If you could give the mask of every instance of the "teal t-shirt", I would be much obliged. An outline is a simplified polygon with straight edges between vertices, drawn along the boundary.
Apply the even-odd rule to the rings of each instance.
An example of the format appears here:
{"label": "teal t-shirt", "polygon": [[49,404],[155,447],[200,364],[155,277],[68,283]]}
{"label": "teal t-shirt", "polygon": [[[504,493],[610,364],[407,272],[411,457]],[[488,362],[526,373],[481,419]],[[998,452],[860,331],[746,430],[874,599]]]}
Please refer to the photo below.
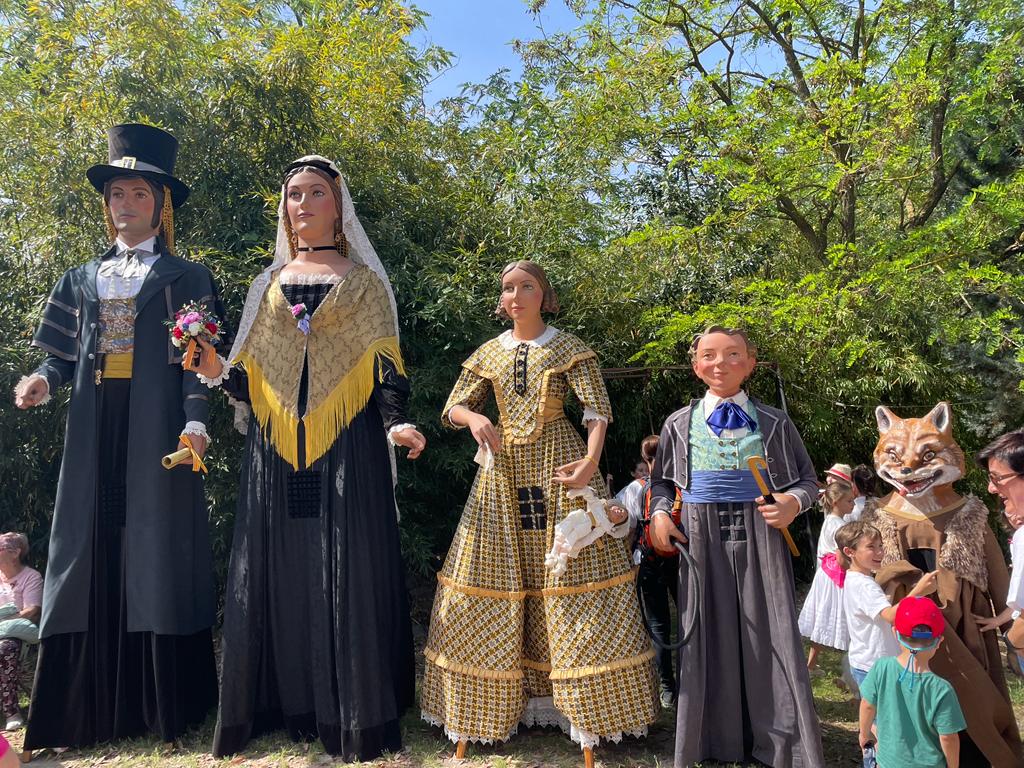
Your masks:
{"label": "teal t-shirt", "polygon": [[876,751],[878,765],[882,768],[898,768],[911,765],[917,768],[944,768],[946,764],[938,736],[956,733],[966,728],[966,723],[953,687],[949,682],[932,672],[905,674],[901,682],[899,678],[904,669],[897,657],[885,657],[875,663],[860,687],[861,696],[877,710],[876,723],[878,738]]}

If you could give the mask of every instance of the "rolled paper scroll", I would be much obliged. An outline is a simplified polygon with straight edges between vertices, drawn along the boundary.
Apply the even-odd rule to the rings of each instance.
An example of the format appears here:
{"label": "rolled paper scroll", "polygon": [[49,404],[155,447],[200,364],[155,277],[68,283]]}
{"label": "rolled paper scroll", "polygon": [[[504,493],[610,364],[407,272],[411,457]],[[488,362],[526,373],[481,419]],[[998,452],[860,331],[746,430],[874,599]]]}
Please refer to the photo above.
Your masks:
{"label": "rolled paper scroll", "polygon": [[191,460],[191,450],[188,448],[183,448],[165,456],[161,460],[162,466],[166,469],[170,469],[177,465]]}

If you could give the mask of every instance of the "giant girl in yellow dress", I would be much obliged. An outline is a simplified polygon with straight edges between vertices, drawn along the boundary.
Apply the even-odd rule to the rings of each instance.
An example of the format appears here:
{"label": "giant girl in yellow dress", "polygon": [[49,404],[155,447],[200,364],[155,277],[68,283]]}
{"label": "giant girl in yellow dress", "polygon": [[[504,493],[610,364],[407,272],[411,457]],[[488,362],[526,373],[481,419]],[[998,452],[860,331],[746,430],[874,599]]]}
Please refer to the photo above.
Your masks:
{"label": "giant girl in yellow dress", "polygon": [[[584,502],[569,497],[568,490],[588,486],[600,497],[608,495],[596,471],[611,412],[595,353],[576,337],[544,324],[540,311],[557,311],[557,300],[540,266],[521,260],[504,269],[498,315],[513,319],[513,328],[479,347],[466,362],[443,411],[443,423],[454,428],[468,427],[480,447],[478,473],[439,579],[427,642],[421,709],[424,720],[443,727],[462,755],[467,742],[491,743],[509,738],[519,725],[558,725],[582,746],[589,764],[594,746],[602,739],[619,741],[623,734],[643,735],[655,717],[657,690],[650,641],[643,631],[634,589],[634,573],[623,538],[629,530],[624,509],[612,508],[608,515],[617,528],[576,554],[560,577],[545,567],[545,556],[555,540],[555,526]],[[588,434],[586,446],[562,409],[570,389],[582,403]],[[480,411],[492,391],[501,417],[496,427]]]}

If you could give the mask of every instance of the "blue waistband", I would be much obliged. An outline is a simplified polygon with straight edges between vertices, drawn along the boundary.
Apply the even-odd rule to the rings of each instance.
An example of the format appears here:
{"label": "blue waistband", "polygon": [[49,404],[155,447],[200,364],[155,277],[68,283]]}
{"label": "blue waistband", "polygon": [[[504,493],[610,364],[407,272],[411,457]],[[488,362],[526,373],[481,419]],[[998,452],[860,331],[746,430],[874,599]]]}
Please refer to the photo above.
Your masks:
{"label": "blue waistband", "polygon": [[706,471],[698,470],[691,473],[689,488],[682,491],[682,500],[691,503],[741,502],[750,502],[762,495],[750,470],[726,470]]}

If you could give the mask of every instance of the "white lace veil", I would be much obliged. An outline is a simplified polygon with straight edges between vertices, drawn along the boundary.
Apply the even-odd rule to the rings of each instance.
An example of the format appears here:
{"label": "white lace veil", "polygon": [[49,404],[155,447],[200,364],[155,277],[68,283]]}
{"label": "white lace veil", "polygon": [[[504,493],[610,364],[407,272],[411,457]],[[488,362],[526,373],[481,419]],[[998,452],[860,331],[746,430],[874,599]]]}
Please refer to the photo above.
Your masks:
{"label": "white lace veil", "polygon": [[[349,246],[348,255],[355,262],[370,267],[378,276],[385,286],[392,309],[396,339],[399,335],[397,309],[393,290],[385,269],[368,238],[356,214],[351,196],[341,173],[333,162],[319,155],[309,155],[298,159],[292,166],[298,163],[307,162],[325,164],[336,174],[342,201],[342,230]],[[282,182],[281,197],[278,210],[278,224],[273,263],[255,278],[249,290],[229,359],[232,363],[236,361],[254,321],[267,288],[274,274],[292,259],[285,224],[287,216],[285,186]]]}

